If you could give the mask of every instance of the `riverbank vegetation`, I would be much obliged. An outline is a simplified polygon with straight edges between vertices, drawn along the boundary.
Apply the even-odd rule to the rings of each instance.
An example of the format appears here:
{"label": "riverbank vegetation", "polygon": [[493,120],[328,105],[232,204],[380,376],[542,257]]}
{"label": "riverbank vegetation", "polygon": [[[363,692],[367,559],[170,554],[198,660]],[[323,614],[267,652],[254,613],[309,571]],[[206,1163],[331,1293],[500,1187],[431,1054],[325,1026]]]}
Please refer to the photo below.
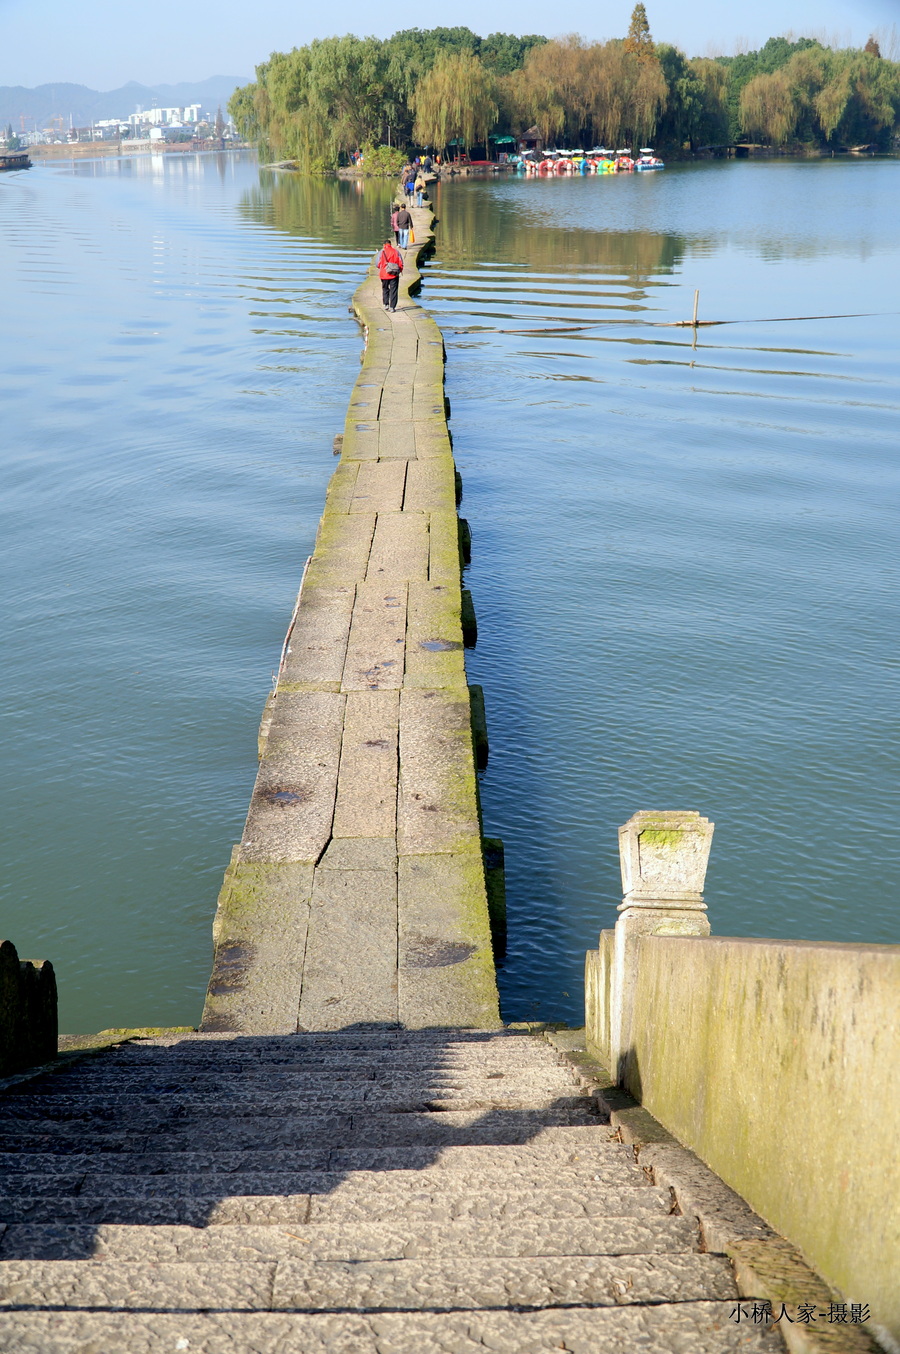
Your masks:
{"label": "riverbank vegetation", "polygon": [[497,33],[484,39],[463,27],[402,31],[385,40],[347,36],[318,40],[287,53],[275,53],[257,68],[255,82],[236,91],[228,107],[242,135],[278,158],[292,158],[310,172],[330,170],[360,148],[427,146],[440,152],[481,151],[530,130],[542,144],[578,147],[653,144],[668,150],[720,147],[747,139],[779,149],[824,150],[863,144],[889,149],[900,121],[900,63],[885,57],[874,37],[861,49],[834,49],[812,38],[771,38],[760,50],[732,56],[690,58],[672,45],[654,43],[644,5],[637,4],[625,37],[594,43],[575,35],[553,39]]}

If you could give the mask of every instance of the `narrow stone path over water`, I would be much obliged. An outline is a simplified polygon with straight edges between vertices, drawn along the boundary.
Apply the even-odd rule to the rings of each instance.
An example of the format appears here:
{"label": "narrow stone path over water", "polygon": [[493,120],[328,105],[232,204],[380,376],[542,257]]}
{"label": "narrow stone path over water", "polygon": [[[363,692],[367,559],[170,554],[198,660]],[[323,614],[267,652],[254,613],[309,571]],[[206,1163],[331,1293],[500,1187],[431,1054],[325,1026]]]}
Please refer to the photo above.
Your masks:
{"label": "narrow stone path over water", "polygon": [[243,837],[227,874],[215,923],[216,957],[202,1028],[264,1033],[343,1028],[361,1021],[414,1028],[432,1025],[497,1027],[499,1014],[482,855],[469,691],[463,653],[461,555],[465,547],[456,510],[457,484],[445,412],[442,334],[408,292],[418,279],[417,257],[431,246],[430,211],[413,209],[417,245],[407,250],[397,313],[385,313],[374,268],[354,297],[354,309],[366,331],[366,350],[347,416],[340,463],[331,483],[314,553],[309,562],[274,695],[267,704],[260,740],[261,764]]}

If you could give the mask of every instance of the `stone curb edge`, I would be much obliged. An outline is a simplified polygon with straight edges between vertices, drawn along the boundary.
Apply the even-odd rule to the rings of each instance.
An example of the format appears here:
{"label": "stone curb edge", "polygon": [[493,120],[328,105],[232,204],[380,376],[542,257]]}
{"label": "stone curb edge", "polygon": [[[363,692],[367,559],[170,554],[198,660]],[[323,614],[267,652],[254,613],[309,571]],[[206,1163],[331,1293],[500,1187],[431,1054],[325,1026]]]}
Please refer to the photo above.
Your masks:
{"label": "stone curb edge", "polygon": [[92,1035],[78,1036],[59,1036],[57,1057],[53,1061],[30,1068],[0,1080],[0,1094],[13,1089],[23,1083],[63,1071],[74,1063],[138,1039],[196,1033],[197,1027],[151,1027],[119,1028],[104,1030]]}
{"label": "stone curb edge", "polygon": [[[783,1303],[790,1315],[801,1303],[827,1309],[831,1303],[845,1301],[807,1263],[799,1250],[765,1223],[738,1194],[727,1186],[701,1159],[683,1145],[643,1107],[614,1082],[609,1073],[586,1049],[584,1030],[554,1025],[528,1024],[517,1028],[529,1028],[549,1042],[572,1068],[580,1084],[590,1091],[619,1140],[633,1148],[636,1160],[654,1185],[670,1188],[676,1210],[698,1222],[703,1250],[727,1255],[732,1262],[738,1292],[750,1304],[766,1301],[779,1313]],[[780,1323],[777,1328],[790,1354],[880,1354],[884,1347],[860,1325]]]}

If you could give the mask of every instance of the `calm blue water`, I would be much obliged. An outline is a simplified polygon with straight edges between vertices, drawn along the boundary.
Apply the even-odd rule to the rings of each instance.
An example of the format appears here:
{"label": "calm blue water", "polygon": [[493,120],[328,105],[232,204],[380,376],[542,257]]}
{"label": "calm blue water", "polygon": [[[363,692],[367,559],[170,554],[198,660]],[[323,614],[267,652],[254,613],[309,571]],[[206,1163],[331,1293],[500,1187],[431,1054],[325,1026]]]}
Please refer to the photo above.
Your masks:
{"label": "calm blue water", "polygon": [[[618,890],[614,829],[637,808],[696,807],[718,823],[706,895],[716,933],[898,942],[896,701],[898,316],[897,161],[705,164],[640,176],[553,182],[455,182],[440,189],[438,245],[422,294],[446,332],[453,433],[475,545],[469,576],[479,617],[479,644],[469,667],[486,688],[492,752],[482,788],[488,829],[506,840],[511,944],[501,980],[506,1018],[578,1018],[583,951],[613,919]],[[42,167],[0,179],[4,440],[2,545],[9,603],[2,671],[6,748],[0,785],[4,862],[2,926],[23,954],[53,957],[60,977],[63,1028],[196,1021],[207,979],[214,898],[253,783],[257,722],[318,516],[360,348],[346,305],[382,228],[386,187],[262,180],[251,156]],[[701,317],[740,321],[691,334],[654,324],[688,316],[698,286]],[[852,313],[864,318],[771,323],[773,317]]]}

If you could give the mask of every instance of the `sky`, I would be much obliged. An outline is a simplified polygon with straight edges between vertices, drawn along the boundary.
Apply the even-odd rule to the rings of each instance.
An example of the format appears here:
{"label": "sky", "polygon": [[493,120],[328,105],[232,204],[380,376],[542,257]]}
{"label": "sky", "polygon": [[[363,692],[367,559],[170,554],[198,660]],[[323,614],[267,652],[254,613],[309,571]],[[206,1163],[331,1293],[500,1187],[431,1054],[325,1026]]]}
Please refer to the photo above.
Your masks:
{"label": "sky", "polygon": [[[624,35],[634,0],[609,0],[601,6],[558,0],[551,12],[537,0],[447,0],[428,13],[407,17],[399,7],[373,6],[360,0],[333,0],[328,6],[298,5],[295,0],[217,0],[214,6],[189,5],[174,11],[165,6],[131,5],[111,0],[0,0],[0,85],[33,85],[66,81],[101,90],[116,89],[131,79],[149,85],[204,79],[214,75],[252,76],[255,65],[275,50],[286,50],[319,37],[348,32],[385,37],[406,26],[466,25],[483,36],[492,31],[554,35],[577,31],[592,40]],[[836,39],[842,44],[862,45],[871,31],[900,25],[900,0],[757,0],[753,6],[740,6],[732,0],[645,0],[654,39],[675,44],[691,55],[726,53],[759,46],[769,36],[788,32]]]}

